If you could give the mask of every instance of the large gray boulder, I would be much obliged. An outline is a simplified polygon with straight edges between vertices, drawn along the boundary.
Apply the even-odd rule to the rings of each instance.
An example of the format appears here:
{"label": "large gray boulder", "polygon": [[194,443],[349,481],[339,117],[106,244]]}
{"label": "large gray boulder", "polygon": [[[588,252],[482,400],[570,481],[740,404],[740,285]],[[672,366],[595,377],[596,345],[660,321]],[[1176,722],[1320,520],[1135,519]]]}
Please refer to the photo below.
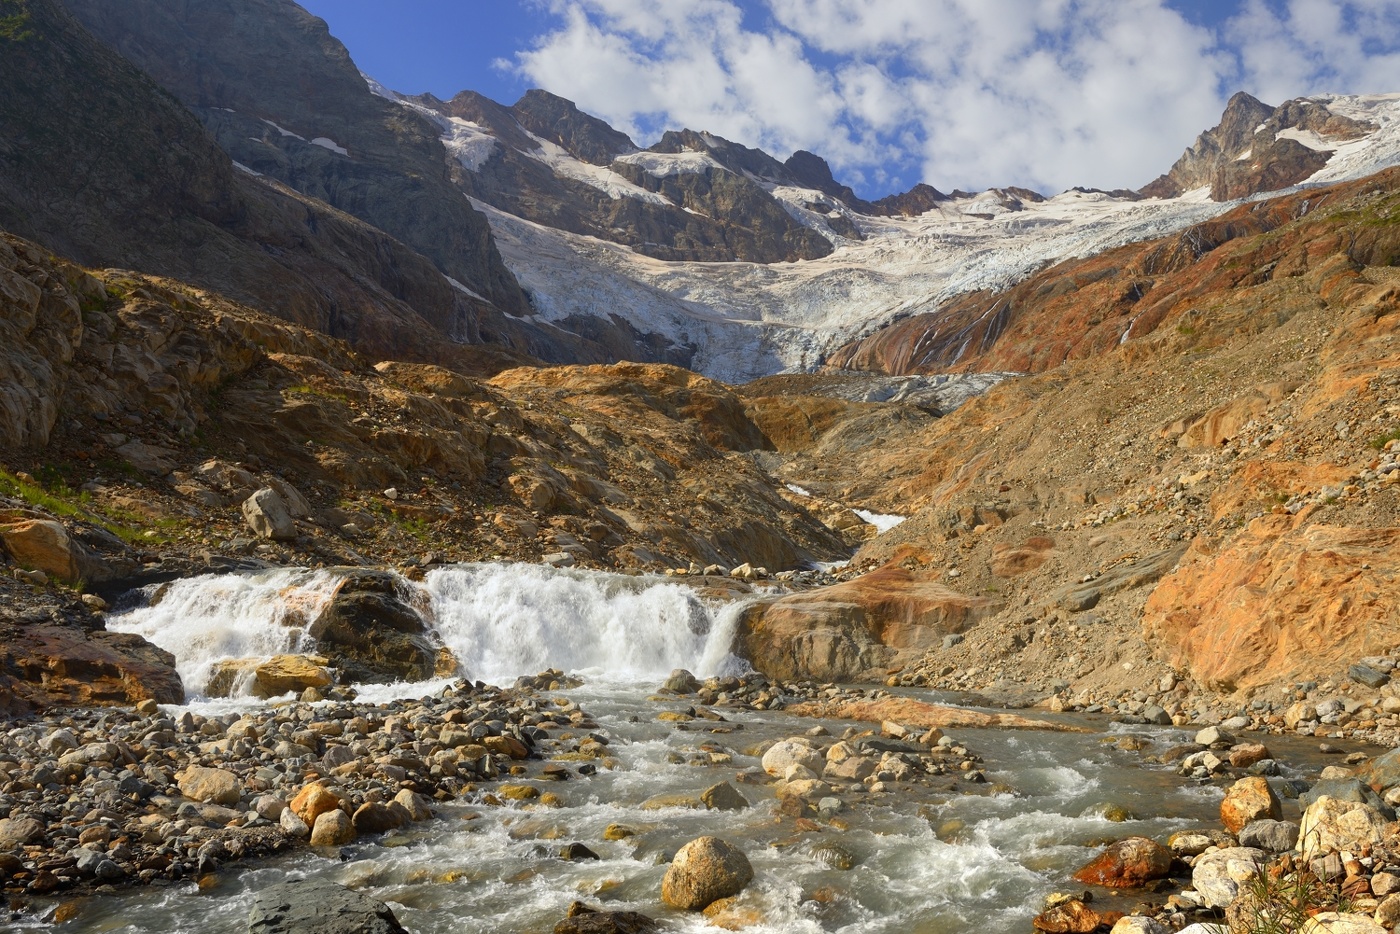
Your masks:
{"label": "large gray boulder", "polygon": [[286,504],[279,493],[271,487],[264,487],[253,494],[242,504],[241,511],[250,529],[261,538],[276,541],[293,541],[297,536],[296,524]]}
{"label": "large gray boulder", "polygon": [[387,905],[375,899],[335,884],[300,880],[272,885],[258,893],[249,916],[248,934],[407,934]]}

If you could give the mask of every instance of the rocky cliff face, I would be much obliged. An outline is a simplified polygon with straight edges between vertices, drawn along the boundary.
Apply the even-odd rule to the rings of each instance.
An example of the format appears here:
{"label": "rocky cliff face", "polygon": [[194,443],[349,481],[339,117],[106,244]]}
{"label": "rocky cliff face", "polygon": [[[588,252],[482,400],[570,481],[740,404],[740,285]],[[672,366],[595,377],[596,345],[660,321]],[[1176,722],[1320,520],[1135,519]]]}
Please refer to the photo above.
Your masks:
{"label": "rocky cliff face", "polygon": [[1232,96],[1218,126],[1203,133],[1168,172],[1140,190],[1147,197],[1175,197],[1193,189],[1208,187],[1214,200],[1223,202],[1263,192],[1275,191],[1302,182],[1325,166],[1338,145],[1373,131],[1375,126],[1334,114],[1319,102],[1299,98],[1274,108],[1243,92]]}
{"label": "rocky cliff face", "polygon": [[496,251],[485,219],[454,192],[436,127],[421,117],[372,94],[345,49],[320,21],[289,0],[227,0],[193,5],[172,0],[65,0],[66,6],[96,35],[190,107],[235,161],[381,229],[433,261],[438,268],[482,296],[501,311],[519,316],[529,304]]}
{"label": "rocky cliff face", "polygon": [[342,337],[369,353],[450,362],[461,355],[456,341],[482,340],[483,306],[456,290],[431,263],[380,231],[272,181],[237,169],[191,113],[126,61],[89,36],[72,17],[49,0],[28,3],[32,24],[23,39],[1,39],[0,82],[7,90],[0,101],[0,225],[23,234],[64,255],[93,264],[138,268],[183,278],[256,305],[282,317]]}
{"label": "rocky cliff face", "polygon": [[974,367],[1018,366],[1037,375],[1008,381],[935,422],[882,423],[880,446],[840,425],[821,432],[822,458],[803,458],[800,433],[769,432],[789,459],[778,474],[820,496],[871,501],[879,511],[910,515],[907,521],[864,546],[857,561],[890,562],[966,595],[995,597],[1007,607],[904,669],[903,675],[945,686],[982,687],[1002,676],[1045,688],[1060,682],[1131,712],[1134,692],[1177,713],[1191,706],[1186,684],[1259,700],[1264,717],[1280,718],[1303,680],[1342,685],[1348,664],[1396,648],[1390,599],[1400,507],[1397,313],[1400,309],[1400,170],[1247,207],[1193,232],[1050,269],[1007,294],[983,297],[983,312],[1000,301],[1015,309],[987,351],[973,338]]}
{"label": "rocky cliff face", "polygon": [[[426,95],[411,102],[444,116],[466,122],[484,135],[475,154],[454,166],[454,175],[467,193],[505,211],[547,226],[628,244],[642,254],[666,260],[780,262],[816,258],[831,253],[832,242],[795,220],[745,167],[761,168],[766,179],[782,173],[782,166],[764,154],[696,133],[669,134],[654,148],[643,153],[626,137],[562,99],[536,89],[508,108],[468,91],[445,103]],[[669,160],[649,158],[648,153],[681,157]]]}

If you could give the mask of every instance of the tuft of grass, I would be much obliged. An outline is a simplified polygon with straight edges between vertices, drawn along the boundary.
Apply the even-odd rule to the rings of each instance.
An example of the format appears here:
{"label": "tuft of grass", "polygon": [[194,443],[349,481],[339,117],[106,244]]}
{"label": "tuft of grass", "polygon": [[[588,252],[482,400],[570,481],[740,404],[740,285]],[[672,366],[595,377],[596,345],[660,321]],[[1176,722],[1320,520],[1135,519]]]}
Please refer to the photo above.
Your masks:
{"label": "tuft of grass", "polygon": [[129,544],[167,544],[171,539],[170,533],[184,526],[183,520],[171,518],[152,521],[136,513],[110,506],[104,507],[101,513],[96,511],[91,494],[73,490],[57,468],[46,466],[37,471],[39,476],[32,481],[22,479],[14,474],[0,468],[0,493],[28,504],[56,516],[98,525]]}
{"label": "tuft of grass", "polygon": [[1376,450],[1383,450],[1388,443],[1395,440],[1400,439],[1400,428],[1394,428],[1387,432],[1372,439],[1369,443],[1370,447]]}
{"label": "tuft of grass", "polygon": [[304,384],[286,388],[285,393],[304,395],[336,401],[346,405],[350,405],[350,398],[343,394],[323,389]]}
{"label": "tuft of grass", "polygon": [[35,34],[31,26],[31,17],[27,0],[0,0],[0,39],[16,43],[29,41]]}
{"label": "tuft of grass", "polygon": [[1342,897],[1338,886],[1322,881],[1304,866],[1289,872],[1272,873],[1263,869],[1242,885],[1244,898],[1239,901],[1242,909],[1231,934],[1297,934],[1314,914],[1324,910],[1347,912],[1351,909],[1350,900]]}

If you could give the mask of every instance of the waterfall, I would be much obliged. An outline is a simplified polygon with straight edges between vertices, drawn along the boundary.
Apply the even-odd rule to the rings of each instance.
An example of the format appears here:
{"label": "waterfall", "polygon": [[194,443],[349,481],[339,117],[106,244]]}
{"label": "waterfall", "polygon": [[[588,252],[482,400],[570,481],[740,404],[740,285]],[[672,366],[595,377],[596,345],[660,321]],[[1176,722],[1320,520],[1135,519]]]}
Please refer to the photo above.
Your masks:
{"label": "waterfall", "polygon": [[[682,666],[702,677],[747,668],[729,653],[744,604],[718,604],[702,599],[692,588],[664,579],[516,564],[477,564],[435,568],[420,585],[404,581],[429,626],[453,652],[464,676],[500,684],[553,667],[610,680],[655,680]],[[110,630],[136,633],[175,655],[188,694],[202,696],[220,661],[317,650],[305,631],[330,602],[343,571],[278,570],[248,574],[205,575],[147,589],[139,606],[111,614],[106,622]]]}

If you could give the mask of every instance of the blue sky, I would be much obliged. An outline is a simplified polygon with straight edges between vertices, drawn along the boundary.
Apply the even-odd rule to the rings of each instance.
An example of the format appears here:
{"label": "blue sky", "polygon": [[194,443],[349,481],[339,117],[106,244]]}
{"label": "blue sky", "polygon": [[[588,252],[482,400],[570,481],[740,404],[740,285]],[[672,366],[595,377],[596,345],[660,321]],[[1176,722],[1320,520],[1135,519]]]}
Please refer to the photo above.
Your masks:
{"label": "blue sky", "polygon": [[360,68],[394,90],[444,96],[469,88],[508,104],[536,85],[571,99],[648,144],[667,128],[705,129],[784,158],[799,147],[820,153],[863,195],[877,197],[923,181],[945,190],[1018,184],[1054,192],[1071,186],[1138,187],[1168,168],[1195,135],[1216,122],[1228,95],[1243,88],[1271,103],[1306,94],[1400,92],[1400,0],[663,0],[402,0],[300,0],[346,44]]}

